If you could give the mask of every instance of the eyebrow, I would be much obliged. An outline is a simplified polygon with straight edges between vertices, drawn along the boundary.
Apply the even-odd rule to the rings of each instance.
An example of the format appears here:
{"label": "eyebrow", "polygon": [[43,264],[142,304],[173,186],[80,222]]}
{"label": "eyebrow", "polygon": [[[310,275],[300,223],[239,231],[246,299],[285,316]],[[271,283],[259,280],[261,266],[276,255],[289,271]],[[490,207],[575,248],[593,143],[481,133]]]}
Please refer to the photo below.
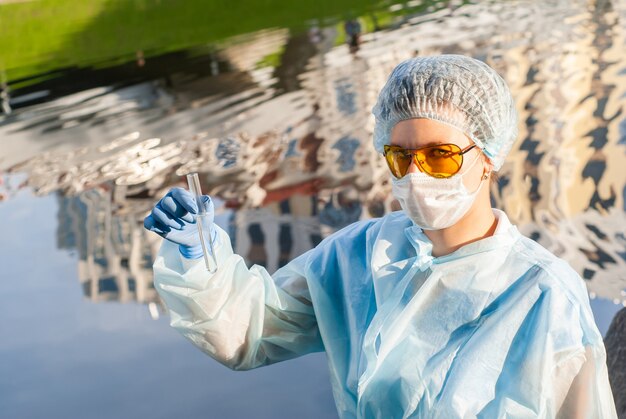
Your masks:
{"label": "eyebrow", "polygon": [[446,144],[452,144],[456,145],[462,149],[471,145],[472,145],[471,141],[469,144],[462,146],[456,143],[449,140],[438,141],[434,140],[433,141],[429,141],[428,143],[421,145],[417,147],[405,147],[399,144],[392,142],[390,142],[390,146],[391,145],[397,146],[412,150],[421,148],[426,147],[439,145]]}

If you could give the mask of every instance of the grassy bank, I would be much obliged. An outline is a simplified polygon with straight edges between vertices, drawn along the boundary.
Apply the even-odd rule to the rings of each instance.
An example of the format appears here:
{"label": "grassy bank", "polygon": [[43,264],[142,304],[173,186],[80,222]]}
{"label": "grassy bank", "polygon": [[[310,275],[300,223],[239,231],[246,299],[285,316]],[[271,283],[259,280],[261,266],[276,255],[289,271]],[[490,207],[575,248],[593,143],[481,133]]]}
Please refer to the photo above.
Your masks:
{"label": "grassy bank", "polygon": [[[139,50],[146,57],[199,46],[210,45],[233,36],[274,27],[305,30],[314,20],[326,25],[347,17],[366,16],[386,10],[391,1],[367,0],[327,0],[305,1],[279,0],[184,0],[98,0],[80,1],[58,0],[0,3],[0,81],[15,82],[58,69],[86,66],[106,66],[134,60]],[[425,1],[421,8],[437,1]]]}

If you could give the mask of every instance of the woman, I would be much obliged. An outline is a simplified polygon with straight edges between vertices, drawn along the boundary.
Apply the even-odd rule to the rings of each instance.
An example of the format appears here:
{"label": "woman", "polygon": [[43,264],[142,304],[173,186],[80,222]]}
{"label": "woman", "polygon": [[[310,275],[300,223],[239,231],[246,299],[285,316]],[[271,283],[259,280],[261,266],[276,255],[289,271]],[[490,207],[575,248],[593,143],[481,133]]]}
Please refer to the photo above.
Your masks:
{"label": "woman", "polygon": [[[610,418],[617,417],[608,381],[603,340],[595,325],[583,280],[565,263],[533,241],[520,235],[502,211],[491,208],[488,183],[493,171],[499,170],[516,136],[517,116],[507,84],[486,64],[465,56],[445,55],[407,60],[394,69],[373,110],[376,120],[373,144],[384,155],[392,175],[392,189],[403,210],[372,220],[358,222],[344,228],[270,276],[262,266],[247,268],[242,258],[233,253],[227,234],[217,226],[212,227],[219,269],[213,276],[205,270],[191,215],[198,211],[191,195],[181,189],[172,189],[145,220],[145,227],[166,238],[154,265],[156,287],[171,313],[171,325],[211,357],[234,369],[250,369],[321,350],[326,350],[336,405],[341,418],[573,417]],[[212,214],[213,206],[207,196],[206,206]]]}

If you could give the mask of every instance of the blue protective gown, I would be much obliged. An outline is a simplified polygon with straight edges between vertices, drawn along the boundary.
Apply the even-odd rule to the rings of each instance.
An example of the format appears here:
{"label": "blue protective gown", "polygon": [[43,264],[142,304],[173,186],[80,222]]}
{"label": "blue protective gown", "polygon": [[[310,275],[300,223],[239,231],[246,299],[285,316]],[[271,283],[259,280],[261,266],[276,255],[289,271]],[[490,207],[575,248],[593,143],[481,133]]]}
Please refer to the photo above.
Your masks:
{"label": "blue protective gown", "polygon": [[609,384],[602,338],[595,324],[584,283],[569,266],[535,242],[521,235],[502,211],[493,210],[499,220],[495,234],[442,257],[431,257],[432,242],[400,211],[379,219],[357,222],[341,230],[270,276],[260,265],[248,269],[240,256],[233,253],[228,236],[220,229],[217,250],[219,271],[211,277],[201,261],[182,259],[176,245],[165,241],[154,265],[156,287],[171,315],[171,325],[206,353],[232,369],[250,369],[317,351],[326,350],[336,407],[341,418],[525,418],[548,417],[617,418]]}

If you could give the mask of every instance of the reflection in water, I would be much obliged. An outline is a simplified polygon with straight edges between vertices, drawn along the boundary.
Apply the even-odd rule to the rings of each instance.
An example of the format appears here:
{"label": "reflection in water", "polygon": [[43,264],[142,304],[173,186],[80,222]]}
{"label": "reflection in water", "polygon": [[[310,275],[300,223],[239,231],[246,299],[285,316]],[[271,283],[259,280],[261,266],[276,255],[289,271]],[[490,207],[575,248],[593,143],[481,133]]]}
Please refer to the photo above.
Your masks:
{"label": "reflection in water", "polygon": [[[26,184],[42,195],[57,191],[61,207],[59,215],[59,247],[79,249],[79,276],[85,296],[94,300],[157,302],[149,268],[159,244],[157,238],[143,230],[141,221],[152,205],[172,186],[184,186],[183,174],[199,171],[203,190],[224,200],[217,217],[230,233],[235,251],[252,263],[261,263],[272,271],[313,246],[330,233],[356,220],[379,216],[398,207],[391,197],[387,169],[370,144],[373,122],[369,112],[389,72],[400,61],[416,54],[463,53],[485,60],[503,75],[511,87],[520,113],[520,137],[492,190],[494,204],[506,210],[521,231],[568,261],[586,280],[591,295],[623,301],[626,293],[626,229],[625,216],[626,175],[623,168],[625,137],[623,99],[626,94],[625,9],[614,2],[591,1],[556,1],[548,5],[532,1],[466,4],[403,17],[387,30],[365,33],[350,20],[342,28],[356,38],[336,45],[337,28],[313,25],[306,35],[280,29],[264,31],[233,40],[211,56],[211,63],[203,72],[177,71],[155,80],[118,87],[102,87],[71,94],[49,102],[17,109],[0,119],[0,135],[11,140],[0,154],[0,170],[27,173]],[[152,62],[141,58],[145,68]]]}
{"label": "reflection in water", "polygon": [[136,221],[136,214],[120,212],[115,203],[110,189],[104,185],[89,190],[75,196],[66,196],[58,195],[59,203],[57,241],[57,247],[64,249],[77,249],[79,253],[78,275],[85,297],[95,302],[112,300],[121,302],[136,301],[144,303],[158,302],[158,297],[152,283],[152,257],[158,249],[158,241],[144,233]]}

